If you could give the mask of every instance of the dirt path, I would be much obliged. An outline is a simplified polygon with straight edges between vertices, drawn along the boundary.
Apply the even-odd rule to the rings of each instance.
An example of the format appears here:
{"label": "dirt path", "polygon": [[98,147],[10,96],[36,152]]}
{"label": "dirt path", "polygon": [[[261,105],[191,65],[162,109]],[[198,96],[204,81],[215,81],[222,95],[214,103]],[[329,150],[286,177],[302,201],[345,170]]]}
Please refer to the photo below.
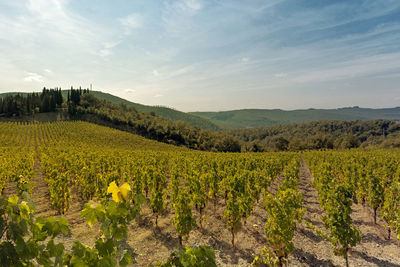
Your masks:
{"label": "dirt path", "polygon": [[6,196],[4,197],[9,197],[13,195],[16,195],[17,194],[17,190],[16,183],[12,181],[8,181],[7,185],[5,187],[2,192],[2,195]]}
{"label": "dirt path", "polygon": [[47,185],[44,180],[44,174],[40,166],[39,160],[37,156],[35,157],[34,166],[35,175],[32,180],[34,187],[32,191],[32,199],[36,207],[35,212],[35,216],[39,217],[40,216],[44,217],[53,216],[57,214],[53,209],[50,200],[50,194]]}
{"label": "dirt path", "polygon": [[[81,211],[83,208],[83,202],[77,194],[76,187],[71,187],[71,197],[70,208],[64,215],[67,219],[70,225],[70,235],[58,237],[56,240],[63,243],[66,249],[70,249],[76,239],[87,245],[93,245],[98,235],[98,227],[90,228],[85,221],[85,220],[80,217]],[[51,204],[48,187],[44,180],[45,176],[41,168],[38,157],[35,157],[34,168],[36,174],[33,180],[34,186],[32,193],[32,199],[36,207],[35,216],[39,217],[60,216],[57,211],[54,210]]]}
{"label": "dirt path", "polygon": [[68,211],[64,215],[67,219],[70,225],[70,231],[69,235],[59,237],[56,241],[62,242],[67,250],[71,249],[75,240],[80,240],[83,244],[91,246],[95,243],[96,239],[100,236],[99,227],[95,226],[92,228],[89,227],[85,220],[81,218],[81,212],[84,208],[84,202],[77,193],[78,191],[74,185],[71,189],[71,196],[70,207]]}
{"label": "dirt path", "polygon": [[[386,231],[382,231],[382,227],[373,224],[373,218],[366,209],[360,205],[353,205],[353,211],[352,218],[354,223],[362,233],[362,240],[361,244],[357,245],[350,254],[349,261],[350,266],[400,266],[400,247],[396,240],[385,240]],[[291,258],[291,266],[345,266],[344,258],[333,255],[332,246],[329,242],[324,240],[305,227],[300,227],[294,238],[295,250]],[[310,184],[312,177],[307,165],[304,160],[302,162],[299,186],[304,196],[304,204],[306,211],[304,218],[320,229],[324,229],[322,221],[323,212],[319,205],[317,192]]]}
{"label": "dirt path", "polygon": [[[309,229],[303,226],[299,226],[297,233],[295,234],[294,241],[295,249],[291,257],[291,265],[308,266],[334,266],[332,259],[336,257],[333,255],[330,242],[324,240],[315,234]],[[303,159],[302,161],[300,171],[299,188],[304,198],[304,203],[303,203],[305,210],[304,219],[312,223],[317,228],[321,230],[324,229],[322,218],[323,212],[319,205],[318,194],[314,188],[310,184],[312,180],[312,177],[307,165]],[[337,257],[339,262],[334,262],[338,265],[341,266],[345,265],[345,261],[340,261],[341,259]]]}

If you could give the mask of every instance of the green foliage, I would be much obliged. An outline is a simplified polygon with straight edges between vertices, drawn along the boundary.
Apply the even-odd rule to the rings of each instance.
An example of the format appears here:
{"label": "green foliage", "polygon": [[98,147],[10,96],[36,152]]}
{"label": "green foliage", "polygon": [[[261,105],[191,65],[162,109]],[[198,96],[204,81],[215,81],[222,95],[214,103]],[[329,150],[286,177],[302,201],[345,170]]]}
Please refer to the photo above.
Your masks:
{"label": "green foliage", "polygon": [[356,227],[352,225],[352,221],[350,216],[352,211],[351,209],[352,201],[352,193],[349,189],[342,185],[337,185],[328,199],[324,206],[326,214],[323,218],[324,225],[330,232],[330,240],[334,248],[334,254],[343,256],[347,261],[349,248],[354,246],[361,241],[361,233]]}
{"label": "green foliage", "polygon": [[[117,192],[110,186],[113,196],[113,200],[105,201],[104,204],[96,203],[91,204],[87,203],[81,213],[81,215],[87,222],[90,227],[100,222],[100,229],[103,236],[96,240],[94,248],[83,245],[78,240],[74,244],[71,252],[66,253],[64,257],[64,263],[70,266],[125,266],[132,263],[132,259],[131,252],[124,248],[124,243],[127,237],[128,227],[129,223],[139,215],[139,205],[131,203],[131,199],[128,193],[131,189],[125,184],[116,188]],[[127,190],[123,190],[125,186]]]}
{"label": "green foliage", "polygon": [[34,207],[30,204],[29,195],[25,192],[23,195],[26,200],[22,200],[15,196],[0,199],[0,249],[1,253],[0,260],[0,266],[35,266],[35,263],[45,266],[63,266],[63,260],[64,246],[61,244],[56,244],[54,240],[57,236],[68,234],[68,221],[63,217],[58,218],[50,217],[46,219],[39,217],[35,219],[33,215],[34,211]]}
{"label": "green foliage", "polygon": [[90,226],[100,223],[101,237],[97,239],[93,247],[88,247],[76,240],[71,251],[65,252],[64,245],[55,243],[55,237],[69,234],[68,222],[65,217],[56,218],[52,217],[45,219],[41,217],[33,218],[34,208],[27,192],[22,193],[25,200],[21,200],[16,196],[0,199],[0,248],[1,252],[0,261],[0,266],[94,266],[126,266],[132,263],[131,252],[125,249],[124,244],[127,236],[128,224],[139,215],[138,205],[132,204],[129,195],[130,188],[125,184],[119,188],[122,197],[119,201],[107,200],[102,204],[97,203],[87,204],[81,214]]}
{"label": "green foliage", "polygon": [[50,200],[53,207],[57,210],[59,214],[63,214],[69,209],[71,197],[70,194],[70,190],[68,172],[58,172],[57,170],[53,170],[48,177],[45,178],[49,189],[50,195]]}
{"label": "green foliage", "polygon": [[381,215],[387,224],[383,225],[388,229],[388,238],[390,239],[391,230],[395,230],[400,237],[400,223],[399,225],[400,219],[400,182],[396,179],[389,185],[385,189],[385,194],[384,192],[385,197]]}
{"label": "green foliage", "polygon": [[261,251],[262,257],[264,263],[282,265],[286,262],[289,255],[294,249],[293,241],[294,234],[297,228],[296,224],[301,221],[304,213],[302,206],[303,199],[301,193],[293,189],[286,189],[282,191],[278,191],[275,197],[268,193],[266,195],[264,201],[269,218],[268,219],[265,226],[265,232],[267,240],[267,247]]}
{"label": "green foliage", "polygon": [[241,221],[242,215],[243,214],[240,206],[239,199],[235,196],[233,192],[230,192],[228,198],[226,207],[224,213],[224,219],[227,227],[230,232],[231,232],[232,236],[232,244],[234,247],[235,234],[241,229],[242,225]]}
{"label": "green foliage", "polygon": [[129,108],[133,108],[140,112],[147,113],[153,113],[159,116],[170,119],[174,121],[184,121],[191,126],[201,128],[199,129],[214,131],[219,130],[219,127],[208,120],[191,114],[182,112],[171,108],[159,106],[149,106],[131,102],[113,95],[106,93],[98,91],[91,91],[90,94],[100,100],[104,100],[112,103],[118,105],[123,105]]}
{"label": "green foliage", "polygon": [[348,149],[352,148],[356,148],[360,146],[360,141],[358,137],[354,135],[348,135],[342,139],[341,148]]}
{"label": "green foliage", "polygon": [[156,266],[163,267],[186,267],[199,266],[215,267],[217,266],[215,260],[215,254],[212,248],[204,246],[197,247],[186,247],[172,253],[166,262],[160,263]]}
{"label": "green foliage", "polygon": [[43,88],[42,93],[10,93],[0,94],[0,114],[5,115],[9,117],[13,116],[28,115],[33,115],[38,112],[51,112],[56,111],[56,108],[59,108],[63,102],[63,98],[62,96],[61,89],[57,88],[53,89],[49,89]]}
{"label": "green foliage", "polygon": [[289,141],[282,137],[278,137],[274,142],[274,146],[276,151],[285,151],[287,150],[289,145]]}
{"label": "green foliage", "polygon": [[369,180],[368,188],[368,192],[367,199],[369,204],[374,211],[374,222],[376,223],[377,210],[382,204],[384,200],[384,191],[383,182],[380,178],[380,177],[377,172],[373,170],[369,173],[368,182]]}
{"label": "green foliage", "polygon": [[[390,147],[396,146],[399,142],[399,132],[400,128],[396,127],[397,123],[395,121],[383,120],[359,121],[316,121],[304,123],[292,124],[287,124],[265,127],[230,130],[225,132],[234,136],[247,143],[244,146],[245,151],[268,151],[285,150],[296,151],[308,149],[331,149],[356,148],[360,146],[364,147],[371,146],[375,147],[379,146]],[[255,145],[256,147],[250,147]]]}
{"label": "green foliage", "polygon": [[400,108],[380,109],[374,109],[354,107],[352,108],[328,109],[318,109],[296,110],[288,111],[284,110],[252,109],[247,109],[216,112],[190,112],[190,114],[196,115],[208,120],[224,129],[232,129],[262,127],[283,124],[304,123],[302,122],[337,120],[345,121],[368,120],[386,119],[389,120],[400,116]]}
{"label": "green foliage", "polygon": [[194,127],[181,120],[175,121],[152,114],[144,113],[138,111],[134,108],[123,105],[116,105],[106,101],[102,101],[98,99],[91,94],[85,94],[80,97],[80,101],[78,105],[74,105],[73,118],[88,121],[138,134],[147,138],[153,139],[161,142],[185,146],[193,149],[210,151],[211,150],[227,152],[240,152],[241,148],[241,144],[237,138],[224,134],[216,132],[212,132]]}
{"label": "green foliage", "polygon": [[279,187],[275,195],[275,196],[265,191],[264,204],[269,217],[265,225],[265,233],[267,241],[267,246],[260,251],[260,255],[255,258],[252,265],[266,264],[282,266],[287,262],[289,255],[294,250],[293,238],[297,227],[297,223],[301,223],[304,213],[304,209],[302,208],[303,200],[303,195],[298,191],[299,169],[300,162],[298,158],[294,158],[285,168],[283,173],[285,178]]}
{"label": "green foliage", "polygon": [[190,178],[189,189],[191,193],[192,197],[192,201],[199,212],[200,216],[199,220],[200,226],[202,226],[203,216],[203,211],[205,208],[207,204],[208,199],[207,192],[208,190],[207,175],[200,175],[199,173],[195,172],[194,171],[193,177]]}
{"label": "green foliage", "polygon": [[24,191],[30,194],[32,191],[33,185],[30,180],[29,178],[24,177],[21,175],[20,175],[17,180],[17,191],[18,195],[22,195]]}
{"label": "green foliage", "polygon": [[[330,154],[321,157],[316,153],[310,155],[310,164],[314,178],[314,185],[317,189],[321,207],[325,210],[325,214],[322,219],[325,227],[329,232],[327,236],[333,246],[335,255],[343,256],[348,267],[348,253],[349,249],[361,241],[361,233],[352,223],[351,215],[352,211],[351,207],[353,203],[353,199],[356,200],[356,194],[355,190],[357,182],[355,180],[358,176],[357,174],[351,175],[357,169],[350,167],[355,164],[354,159],[348,159],[345,154],[340,157],[335,157]],[[366,179],[373,178],[368,175]]]}
{"label": "green foliage", "polygon": [[158,218],[160,214],[166,209],[164,197],[165,198],[164,190],[163,186],[164,182],[162,176],[161,178],[161,174],[157,172],[157,173],[154,174],[152,182],[151,194],[150,207],[152,210],[156,218],[155,219],[155,225],[158,226]]}
{"label": "green foliage", "polygon": [[172,221],[173,225],[175,226],[179,236],[180,245],[182,245],[182,238],[188,236],[192,228],[196,226],[196,220],[192,217],[192,213],[189,196],[186,191],[182,191],[178,196],[173,205],[175,213],[174,217]]}

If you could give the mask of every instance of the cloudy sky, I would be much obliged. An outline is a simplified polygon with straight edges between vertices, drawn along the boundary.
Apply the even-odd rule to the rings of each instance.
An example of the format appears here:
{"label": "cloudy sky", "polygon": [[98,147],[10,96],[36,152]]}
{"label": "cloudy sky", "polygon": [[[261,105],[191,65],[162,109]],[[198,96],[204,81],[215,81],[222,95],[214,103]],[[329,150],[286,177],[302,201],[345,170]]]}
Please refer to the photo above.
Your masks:
{"label": "cloudy sky", "polygon": [[88,87],[91,82],[94,89],[108,92],[138,103],[170,106],[185,111],[226,110],[244,108],[279,108],[286,109],[309,108],[332,108],[357,105],[364,107],[389,107],[400,106],[400,0],[170,0],[20,0],[16,1],[0,0],[0,92],[17,91],[37,91],[44,87]]}

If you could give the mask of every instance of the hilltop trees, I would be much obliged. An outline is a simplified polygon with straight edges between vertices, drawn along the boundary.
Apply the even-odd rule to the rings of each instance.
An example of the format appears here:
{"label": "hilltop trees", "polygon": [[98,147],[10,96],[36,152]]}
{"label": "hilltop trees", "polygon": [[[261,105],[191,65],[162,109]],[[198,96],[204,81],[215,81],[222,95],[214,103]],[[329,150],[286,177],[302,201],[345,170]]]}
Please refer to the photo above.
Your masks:
{"label": "hilltop trees", "polygon": [[29,115],[33,114],[38,111],[41,112],[49,112],[56,111],[56,109],[61,107],[63,100],[62,93],[60,88],[50,89],[43,88],[42,93],[34,93],[22,94],[10,95],[0,99],[0,115],[11,117],[12,116]]}

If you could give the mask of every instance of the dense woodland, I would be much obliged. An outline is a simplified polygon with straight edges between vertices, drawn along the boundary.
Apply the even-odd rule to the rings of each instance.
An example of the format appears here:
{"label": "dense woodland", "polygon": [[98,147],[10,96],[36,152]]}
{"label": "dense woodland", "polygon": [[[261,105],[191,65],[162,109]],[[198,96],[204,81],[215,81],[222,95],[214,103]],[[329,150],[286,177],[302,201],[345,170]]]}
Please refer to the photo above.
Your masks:
{"label": "dense woodland", "polygon": [[400,147],[400,123],[387,120],[373,120],[371,121],[318,121],[306,123],[282,125],[265,127],[233,130],[228,131],[229,134],[238,138],[245,142],[245,150],[250,151],[270,151],[275,150],[279,151],[288,150],[294,151],[308,149],[346,149],[350,148],[374,146],[385,147]]}
{"label": "dense woodland", "polygon": [[35,93],[10,95],[0,99],[0,116],[4,116],[8,117],[24,115],[31,115],[36,113],[47,112],[53,112],[60,108],[63,103],[63,99],[61,89],[49,89],[43,88],[42,93]]}

